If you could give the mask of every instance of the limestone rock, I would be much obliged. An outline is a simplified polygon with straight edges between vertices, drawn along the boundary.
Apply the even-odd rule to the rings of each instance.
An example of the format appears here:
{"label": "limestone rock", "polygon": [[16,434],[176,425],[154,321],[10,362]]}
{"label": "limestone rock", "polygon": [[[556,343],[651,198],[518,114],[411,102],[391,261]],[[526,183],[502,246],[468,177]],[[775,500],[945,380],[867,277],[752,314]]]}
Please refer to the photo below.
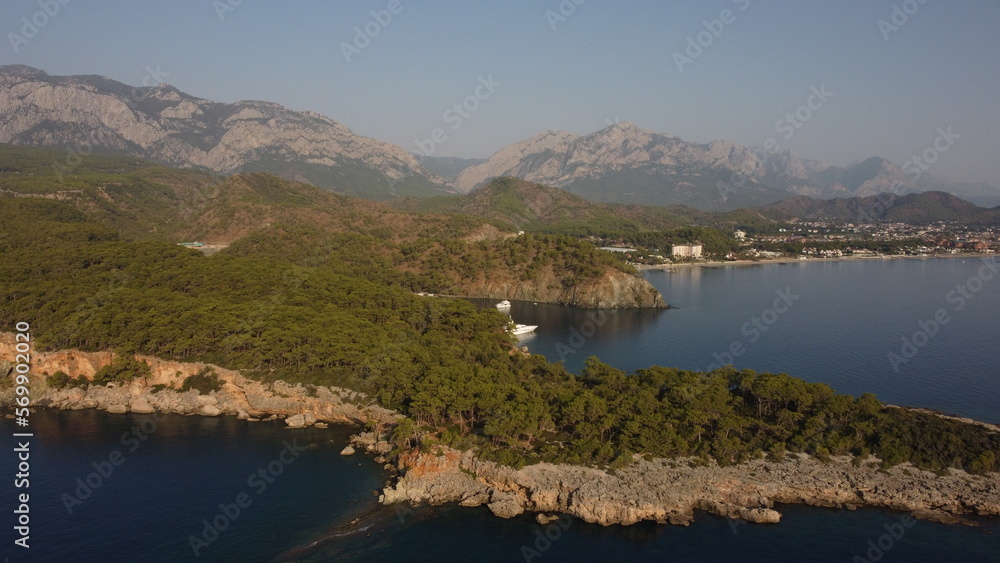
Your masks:
{"label": "limestone rock", "polygon": [[519,515],[524,512],[524,508],[518,500],[517,496],[511,493],[499,492],[494,492],[493,499],[487,506],[493,514],[502,518],[511,518]]}
{"label": "limestone rock", "polygon": [[155,410],[148,400],[140,396],[132,400],[129,408],[131,412],[143,414],[147,414],[155,412]]}
{"label": "limestone rock", "polygon": [[953,470],[945,477],[903,465],[881,472],[877,461],[856,467],[849,456],[834,457],[827,464],[804,454],[788,455],[783,463],[760,459],[725,468],[714,464],[703,466],[683,460],[637,459],[612,475],[593,468],[542,463],[516,470],[474,458],[471,454],[437,446],[433,452],[404,452],[398,458],[399,478],[383,492],[387,503],[397,502],[458,503],[463,506],[487,505],[494,514],[508,518],[527,511],[570,514],[591,523],[628,525],[645,520],[686,526],[694,521],[696,510],[761,524],[779,524],[782,515],[772,507],[777,503],[802,503],[819,506],[846,507],[868,506],[913,512],[916,517],[946,522],[960,520],[966,516],[1000,515],[1000,474],[974,476]]}
{"label": "limestone rock", "polygon": [[341,450],[340,455],[347,456],[348,456],[352,455],[356,453],[356,451],[351,445],[347,445],[346,447]]}
{"label": "limestone rock", "polygon": [[541,513],[538,513],[535,519],[537,523],[543,526],[559,519],[560,516]]}
{"label": "limestone rock", "polygon": [[189,96],[164,83],[143,90],[145,104],[132,104],[129,86],[106,79],[82,76],[58,77],[26,66],[4,67],[0,77],[0,141],[43,146],[69,146],[79,140],[79,131],[91,131],[89,138],[98,151],[128,154],[183,168],[204,168],[227,174],[275,154],[283,154],[283,159],[318,169],[360,165],[385,177],[386,185],[415,175],[443,185],[444,180],[427,171],[414,156],[398,146],[355,134],[345,126],[315,112],[291,110],[274,103],[251,101],[223,104]]}

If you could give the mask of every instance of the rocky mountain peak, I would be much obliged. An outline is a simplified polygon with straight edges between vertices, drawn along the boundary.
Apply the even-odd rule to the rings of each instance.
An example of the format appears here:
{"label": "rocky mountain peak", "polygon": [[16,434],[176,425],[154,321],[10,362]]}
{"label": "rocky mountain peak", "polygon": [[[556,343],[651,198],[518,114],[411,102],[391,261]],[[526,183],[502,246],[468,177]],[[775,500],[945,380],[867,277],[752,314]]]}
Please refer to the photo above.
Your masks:
{"label": "rocky mountain peak", "polygon": [[0,67],[0,142],[42,146],[72,146],[85,140],[98,143],[93,150],[125,153],[179,167],[197,167],[225,173],[263,169],[325,187],[356,192],[362,188],[377,191],[376,198],[396,195],[397,185],[416,186],[424,196],[442,188],[443,180],[430,173],[410,154],[398,146],[354,134],[348,128],[314,112],[296,112],[273,102],[247,100],[228,105],[193,97],[168,84],[136,88],[99,76],[53,77],[29,66]]}

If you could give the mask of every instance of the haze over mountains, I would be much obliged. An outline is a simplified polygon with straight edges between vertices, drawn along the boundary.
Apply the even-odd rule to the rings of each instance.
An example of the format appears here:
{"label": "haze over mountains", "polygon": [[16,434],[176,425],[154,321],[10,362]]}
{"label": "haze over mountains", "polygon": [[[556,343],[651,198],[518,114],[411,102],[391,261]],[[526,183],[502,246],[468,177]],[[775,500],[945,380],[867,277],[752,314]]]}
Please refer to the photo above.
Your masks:
{"label": "haze over mountains", "polygon": [[923,175],[915,181],[900,166],[876,156],[845,168],[797,157],[789,152],[773,153],[720,140],[705,144],[693,143],[623,122],[585,136],[556,131],[547,131],[498,151],[487,162],[464,169],[453,181],[459,191],[468,192],[494,176],[514,176],[535,182],[553,185],[595,201],[659,205],[684,204],[707,210],[726,210],[770,203],[796,196],[807,196],[820,199],[862,197],[888,192],[898,194],[935,190],[998,196],[1000,191],[982,186],[959,185]]}
{"label": "haze over mountains", "polygon": [[226,173],[265,170],[284,177],[352,195],[381,199],[402,195],[428,195],[442,190],[442,180],[425,169],[414,156],[397,146],[354,134],[346,127],[318,113],[293,111],[274,103],[244,100],[229,105],[192,97],[168,85],[136,88],[98,76],[55,77],[27,66],[5,66],[0,68],[0,142],[38,146],[67,147],[85,153],[89,151],[136,156],[174,166]]}
{"label": "haze over mountains", "polygon": [[764,205],[803,195],[818,199],[868,197],[887,192],[897,195],[933,190],[950,192],[983,204],[1000,204],[1000,190],[991,186],[958,184],[924,174],[915,180],[898,165],[877,156],[843,168],[783,153],[773,153],[721,140],[702,145],[621,122],[585,136],[549,130],[499,150],[486,160],[413,156],[401,147],[352,133],[347,127],[314,112],[293,111],[271,102],[244,101],[228,104],[193,97],[165,84],[140,89],[98,76],[55,77],[28,66],[0,66],[0,142],[137,156],[174,166],[224,172],[265,171],[341,193],[375,199],[467,193],[495,177],[510,176],[554,186],[592,201],[652,205],[684,204],[704,210],[727,210]]}
{"label": "haze over mountains", "polygon": [[761,206],[724,212],[703,211],[686,205],[655,206],[594,202],[558,188],[509,177],[500,177],[461,197],[406,198],[393,201],[393,206],[404,210],[477,216],[499,221],[527,231],[558,232],[581,236],[625,232],[666,230],[698,225],[712,227],[727,231],[749,227],[768,228],[780,223],[803,220],[842,223],[867,223],[879,221],[924,225],[941,221],[948,222],[957,221],[972,225],[1000,225],[1000,207],[987,209],[944,192],[931,191],[900,196],[890,193],[869,196],[821,200],[800,196]]}

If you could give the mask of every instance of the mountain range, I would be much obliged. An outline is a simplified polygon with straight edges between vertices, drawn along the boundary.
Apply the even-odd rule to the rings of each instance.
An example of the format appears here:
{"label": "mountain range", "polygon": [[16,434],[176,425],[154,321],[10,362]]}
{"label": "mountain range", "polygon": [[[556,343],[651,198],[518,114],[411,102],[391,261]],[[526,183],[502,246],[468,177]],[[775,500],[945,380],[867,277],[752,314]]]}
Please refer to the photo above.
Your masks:
{"label": "mountain range", "polygon": [[1000,196],[1000,190],[982,185],[955,184],[942,179],[923,176],[915,181],[899,166],[883,158],[873,157],[844,168],[798,157],[790,152],[774,153],[721,140],[703,144],[687,142],[676,137],[642,129],[629,122],[622,122],[585,136],[559,131],[547,131],[501,149],[486,162],[468,167],[450,179],[458,191],[469,192],[492,177],[511,176],[559,187],[594,201],[656,205],[685,204],[705,210],[728,210],[771,203],[797,196],[806,196],[820,199],[865,197],[888,192],[898,195],[933,190],[989,197]]}
{"label": "mountain range", "polygon": [[562,131],[547,131],[503,148],[485,160],[416,156],[395,145],[355,134],[345,126],[315,112],[290,110],[272,102],[243,101],[227,104],[192,97],[167,84],[137,88],[99,76],[52,76],[30,66],[0,66],[0,143],[67,148],[67,157],[55,167],[71,174],[77,154],[93,152],[140,157],[169,165],[226,174],[263,171],[340,193],[377,200],[468,193],[494,178],[508,176],[557,187],[595,202],[653,205],[683,204],[703,210],[723,211],[764,205],[800,196],[820,199],[866,197],[887,193],[898,195],[934,190],[948,192],[993,205],[1000,202],[1000,189],[986,185],[959,184],[924,175],[914,180],[894,163],[876,156],[844,168],[798,157],[789,152],[773,153],[720,139],[701,145],[623,122],[584,136]]}
{"label": "mountain range", "polygon": [[[0,66],[0,142],[37,146],[64,147],[81,154],[94,152],[135,156],[178,167],[202,169],[226,174],[264,170],[292,180],[306,182],[349,195],[361,195],[373,199],[385,199],[401,195],[427,195],[444,192],[443,180],[423,167],[414,156],[394,145],[352,133],[347,127],[315,112],[293,111],[271,102],[241,101],[228,105],[190,96],[166,84],[136,88],[99,76],[56,77],[27,66]],[[74,158],[70,154],[64,167],[70,168]]]}

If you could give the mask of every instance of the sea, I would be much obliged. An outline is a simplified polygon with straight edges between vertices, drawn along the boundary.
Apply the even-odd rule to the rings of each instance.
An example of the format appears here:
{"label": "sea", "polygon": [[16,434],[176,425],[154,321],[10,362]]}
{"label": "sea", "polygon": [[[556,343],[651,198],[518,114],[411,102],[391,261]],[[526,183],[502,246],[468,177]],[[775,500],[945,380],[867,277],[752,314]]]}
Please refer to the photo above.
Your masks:
{"label": "sea", "polygon": [[[287,430],[281,422],[251,423],[234,419],[38,409],[25,429],[3,418],[3,554],[5,561],[112,562],[207,561],[487,562],[862,561],[1000,561],[1000,519],[978,519],[975,526],[913,521],[906,514],[868,508],[852,511],[779,504],[783,519],[779,525],[756,525],[700,513],[690,526],[647,524],[602,527],[567,517],[543,526],[530,515],[504,520],[484,509],[453,506],[380,507],[376,497],[391,475],[368,455],[339,456],[353,427]],[[655,364],[702,370],[726,364],[760,371],[783,372],[854,395],[872,391],[882,400],[1000,424],[1000,274],[979,256],[945,259],[824,261],[713,267],[687,267],[643,273],[673,308],[659,311],[589,311],[554,305],[514,302],[510,312],[516,322],[539,326],[519,344],[578,373],[590,355],[628,372]],[[19,454],[28,454],[27,476],[17,478]],[[26,548],[14,543],[27,532]]]}

